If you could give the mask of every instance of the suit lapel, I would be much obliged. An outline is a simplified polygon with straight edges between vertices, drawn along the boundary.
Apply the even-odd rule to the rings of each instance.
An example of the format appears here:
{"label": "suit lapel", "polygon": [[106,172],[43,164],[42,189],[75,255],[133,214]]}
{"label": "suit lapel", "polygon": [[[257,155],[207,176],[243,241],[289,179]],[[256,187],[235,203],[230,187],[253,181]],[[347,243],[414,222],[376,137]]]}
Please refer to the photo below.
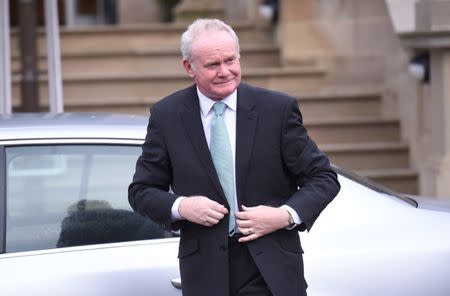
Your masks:
{"label": "suit lapel", "polygon": [[204,169],[217,190],[221,197],[226,201],[226,198],[222,188],[214,166],[206,140],[200,115],[200,111],[199,100],[197,95],[195,85],[191,89],[191,93],[186,100],[186,104],[182,107],[179,113],[183,123],[184,128],[185,128],[189,139],[194,147],[194,149]]}
{"label": "suit lapel", "polygon": [[258,114],[255,108],[255,99],[245,84],[240,84],[242,85],[238,88],[237,109],[236,136],[236,185],[238,201],[240,206],[243,197],[246,180],[248,173],[253,146]]}

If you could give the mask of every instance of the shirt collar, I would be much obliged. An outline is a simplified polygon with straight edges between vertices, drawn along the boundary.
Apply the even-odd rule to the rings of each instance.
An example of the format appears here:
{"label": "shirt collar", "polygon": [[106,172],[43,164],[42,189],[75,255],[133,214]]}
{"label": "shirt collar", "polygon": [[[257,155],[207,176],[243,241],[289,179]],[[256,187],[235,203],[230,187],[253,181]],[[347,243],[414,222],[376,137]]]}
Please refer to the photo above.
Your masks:
{"label": "shirt collar", "polygon": [[[199,99],[200,107],[201,111],[204,116],[207,116],[215,102],[217,102],[207,97],[203,94],[201,92],[197,86],[197,92]],[[227,107],[236,112],[237,100],[237,90],[236,90],[228,96],[222,99],[221,102],[226,103]]]}

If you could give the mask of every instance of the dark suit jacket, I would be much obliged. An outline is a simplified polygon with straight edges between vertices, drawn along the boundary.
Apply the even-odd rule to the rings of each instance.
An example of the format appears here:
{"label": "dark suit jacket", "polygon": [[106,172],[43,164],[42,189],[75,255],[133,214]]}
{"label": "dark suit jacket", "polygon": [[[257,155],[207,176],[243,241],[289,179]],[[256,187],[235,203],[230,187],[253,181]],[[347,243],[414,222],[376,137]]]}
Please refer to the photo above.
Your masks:
{"label": "dark suit jacket", "polygon": [[[236,151],[236,181],[238,204],[247,206],[268,205],[277,207],[285,204],[297,211],[303,222],[300,227],[290,231],[283,229],[267,235],[247,244],[251,254],[273,294],[282,296],[295,295],[305,295],[306,284],[303,273],[302,251],[297,230],[310,229],[321,212],[339,191],[339,184],[327,158],[309,137],[302,123],[302,118],[296,100],[283,94],[254,87],[241,83],[237,93]],[[138,160],[133,181],[129,188],[129,201],[135,211],[160,223],[170,225],[172,204],[178,196],[204,195],[228,207],[226,199],[214,168],[204,133],[200,115],[199,102],[195,86],[191,86],[165,98],[153,106],[148,126],[148,131],[142,154]],[[180,270],[184,295],[228,295],[228,215],[212,228],[183,221],[179,223],[181,234],[179,250]],[[168,193],[170,187],[174,193]]]}

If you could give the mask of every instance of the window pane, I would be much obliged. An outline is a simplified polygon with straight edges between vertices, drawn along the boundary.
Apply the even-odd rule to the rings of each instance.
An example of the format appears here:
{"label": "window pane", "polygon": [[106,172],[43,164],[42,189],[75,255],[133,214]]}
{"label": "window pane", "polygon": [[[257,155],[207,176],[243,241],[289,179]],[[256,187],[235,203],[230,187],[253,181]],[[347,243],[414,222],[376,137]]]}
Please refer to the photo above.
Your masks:
{"label": "window pane", "polygon": [[7,214],[6,251],[11,252],[46,249],[59,247],[170,237],[171,233],[166,231],[159,225],[134,213],[128,203],[127,189],[132,177],[135,161],[141,150],[138,146],[98,145],[57,145],[53,146],[36,146],[10,147],[6,149],[7,163]]}

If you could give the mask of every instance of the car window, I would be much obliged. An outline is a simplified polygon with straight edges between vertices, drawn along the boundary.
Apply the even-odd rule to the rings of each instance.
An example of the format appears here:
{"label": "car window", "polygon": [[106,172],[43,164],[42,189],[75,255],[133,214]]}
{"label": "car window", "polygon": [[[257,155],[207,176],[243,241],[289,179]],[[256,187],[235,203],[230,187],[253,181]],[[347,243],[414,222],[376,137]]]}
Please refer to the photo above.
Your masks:
{"label": "car window", "polygon": [[172,237],[172,233],[167,231],[161,226],[134,213],[128,203],[127,188],[132,178],[135,162],[140,152],[140,146],[100,145],[55,145],[51,146],[18,146],[6,148],[7,185],[6,242],[6,252],[38,250],[62,247]]}

